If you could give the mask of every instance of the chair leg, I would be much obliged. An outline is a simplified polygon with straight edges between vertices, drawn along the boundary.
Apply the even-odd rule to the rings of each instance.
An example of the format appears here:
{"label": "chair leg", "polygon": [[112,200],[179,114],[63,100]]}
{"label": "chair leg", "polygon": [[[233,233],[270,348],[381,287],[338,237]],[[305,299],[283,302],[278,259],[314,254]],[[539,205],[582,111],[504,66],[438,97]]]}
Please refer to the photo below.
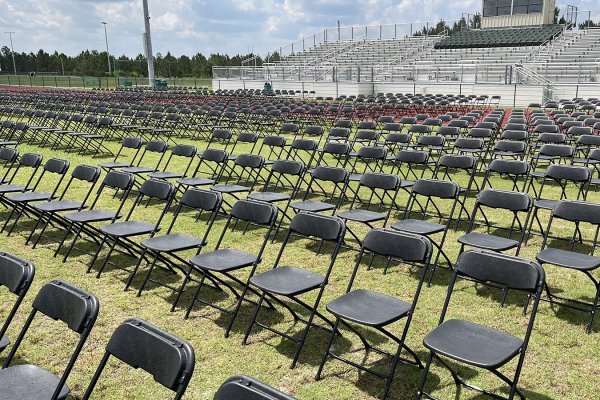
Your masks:
{"label": "chair leg", "polygon": [[593,325],[597,308],[600,296],[600,283],[596,285],[596,294],[591,311],[591,314],[588,325],[586,329],[586,333],[591,333],[593,328]]}
{"label": "chair leg", "polygon": [[332,348],[336,333],[338,329],[339,323],[339,318],[336,318],[335,324],[334,324],[330,338],[323,357],[318,369],[317,373],[315,377],[315,380],[319,380],[321,379],[321,375]]}
{"label": "chair leg", "polygon": [[100,243],[96,252],[92,258],[87,270],[87,273],[91,272],[93,265],[97,259],[107,239],[107,237],[108,236],[104,235]]}
{"label": "chair leg", "polygon": [[191,279],[192,268],[191,264],[190,267],[187,272],[179,289],[176,297],[173,303],[171,308],[171,312],[174,312],[180,300],[181,296],[182,296],[188,281]]}
{"label": "chair leg", "polygon": [[191,312],[192,311],[204,282],[206,276],[204,273],[203,275],[198,283],[198,286],[196,290],[184,317],[184,319],[188,319]]}
{"label": "chair leg", "polygon": [[[136,297],[140,297],[142,292],[144,289],[148,281],[155,266],[160,253],[158,252],[157,252],[151,263],[149,267],[148,272],[143,282],[138,291]],[[132,276],[133,279],[133,273],[131,276]],[[144,252],[145,254],[145,249]]]}
{"label": "chair leg", "polygon": [[256,308],[251,321],[245,333],[245,335],[243,339],[242,344],[245,345],[247,344],[247,340],[252,330],[253,326],[254,326],[259,312],[266,295],[267,294],[263,291],[259,300],[257,303]]}
{"label": "chair leg", "polygon": [[128,290],[132,282],[139,267],[144,259],[145,253],[146,253],[146,249],[144,249],[142,253],[138,259],[136,265],[132,271],[124,289],[124,292]]}
{"label": "chair leg", "polygon": [[[427,378],[428,373],[433,359],[433,354],[430,352],[426,363],[424,368],[420,382],[419,387],[417,394],[417,400],[421,399],[425,393],[424,392],[424,388]],[[429,397],[428,394],[427,397]]]}

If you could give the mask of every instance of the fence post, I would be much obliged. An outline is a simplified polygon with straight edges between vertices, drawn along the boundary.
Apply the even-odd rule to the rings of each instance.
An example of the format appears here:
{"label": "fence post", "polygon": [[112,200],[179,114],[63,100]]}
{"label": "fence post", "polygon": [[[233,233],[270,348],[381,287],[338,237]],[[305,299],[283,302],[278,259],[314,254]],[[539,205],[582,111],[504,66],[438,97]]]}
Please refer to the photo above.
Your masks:
{"label": "fence post", "polygon": [[43,74],[42,77],[42,87],[45,87],[45,80]]}
{"label": "fence post", "polygon": [[86,77],[82,76],[82,85],[84,89],[86,88],[85,83],[85,78]]}
{"label": "fence post", "polygon": [[30,85],[30,87],[33,87],[31,74],[29,77]]}
{"label": "fence post", "polygon": [[11,85],[10,80],[10,75],[6,75],[8,76],[8,85],[10,86]]}
{"label": "fence post", "polygon": [[513,107],[516,107],[516,103],[517,89],[517,84],[514,85],[513,98]]}
{"label": "fence post", "polygon": [[71,87],[72,87],[71,83],[71,79],[69,75],[68,78],[68,86]]}
{"label": "fence post", "polygon": [[18,83],[19,86],[21,86],[20,75],[17,75]]}
{"label": "fence post", "polygon": [[57,81],[57,77],[55,75],[54,79],[55,83],[55,87],[58,87]]}

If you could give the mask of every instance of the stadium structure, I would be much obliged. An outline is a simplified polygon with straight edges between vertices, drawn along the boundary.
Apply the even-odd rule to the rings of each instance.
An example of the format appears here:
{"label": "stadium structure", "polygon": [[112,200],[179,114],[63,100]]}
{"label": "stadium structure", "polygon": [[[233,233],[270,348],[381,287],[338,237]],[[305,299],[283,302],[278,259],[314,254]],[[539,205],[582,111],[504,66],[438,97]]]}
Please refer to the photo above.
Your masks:
{"label": "stadium structure", "polygon": [[[589,24],[598,13],[569,6],[559,24],[555,12],[555,0],[483,0],[481,14],[473,15],[464,14],[461,20],[372,26],[337,27],[324,30],[269,52],[266,56],[247,59],[238,67],[213,67],[213,89],[262,89],[267,82],[274,90],[313,93],[317,96],[332,97],[396,92],[417,94],[456,93],[468,95],[486,93],[489,97],[500,96],[500,106],[525,106],[564,98],[585,97],[596,93],[600,79],[600,29]],[[434,27],[459,26],[457,32],[451,33],[446,29],[431,35]]]}

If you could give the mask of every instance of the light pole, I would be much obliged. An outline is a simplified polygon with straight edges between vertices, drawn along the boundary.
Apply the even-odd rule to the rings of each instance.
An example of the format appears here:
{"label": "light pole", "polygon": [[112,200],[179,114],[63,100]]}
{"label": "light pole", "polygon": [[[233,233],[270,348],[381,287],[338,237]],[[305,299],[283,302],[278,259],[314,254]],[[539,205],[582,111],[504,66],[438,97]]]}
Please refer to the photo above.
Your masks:
{"label": "light pole", "polygon": [[16,33],[14,32],[4,32],[5,34],[9,34],[11,47],[11,51],[12,59],[13,63],[14,75],[17,75],[16,65],[14,53],[13,47],[12,34]]}
{"label": "light pole", "polygon": [[101,23],[104,25],[105,39],[106,44],[106,48],[108,64],[108,70],[109,74],[112,74],[112,69],[110,57],[108,42],[107,35],[107,22],[102,21]]}
{"label": "light pole", "polygon": [[155,81],[154,60],[152,48],[151,36],[150,29],[150,19],[147,0],[142,0],[143,6],[144,19],[145,29],[145,53],[147,58],[148,68],[148,72],[149,84],[151,88],[155,88]]}

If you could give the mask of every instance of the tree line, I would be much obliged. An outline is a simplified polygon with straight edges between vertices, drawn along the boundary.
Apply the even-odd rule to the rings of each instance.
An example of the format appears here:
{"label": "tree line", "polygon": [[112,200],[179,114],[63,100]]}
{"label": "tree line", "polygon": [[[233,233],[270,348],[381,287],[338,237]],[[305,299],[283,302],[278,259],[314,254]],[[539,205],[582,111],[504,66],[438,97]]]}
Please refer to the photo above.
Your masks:
{"label": "tree line", "polygon": [[[33,72],[37,74],[68,75],[108,76],[108,60],[106,51],[85,50],[75,56],[69,56],[59,52],[49,53],[41,49],[36,53],[15,52],[14,56],[17,72],[21,74],[29,74]],[[243,60],[252,57],[252,54],[231,56],[217,53],[207,57],[199,52],[191,57],[184,55],[177,57],[168,52],[164,55],[158,52],[155,56],[155,73],[157,77],[191,77],[208,78],[212,76],[212,66],[239,66]],[[111,56],[111,65],[114,75],[132,77],[147,77],[147,65],[146,58],[140,54],[133,58],[124,55],[117,57]],[[2,73],[13,73],[13,61],[10,49],[5,46],[0,49],[0,66]]]}

